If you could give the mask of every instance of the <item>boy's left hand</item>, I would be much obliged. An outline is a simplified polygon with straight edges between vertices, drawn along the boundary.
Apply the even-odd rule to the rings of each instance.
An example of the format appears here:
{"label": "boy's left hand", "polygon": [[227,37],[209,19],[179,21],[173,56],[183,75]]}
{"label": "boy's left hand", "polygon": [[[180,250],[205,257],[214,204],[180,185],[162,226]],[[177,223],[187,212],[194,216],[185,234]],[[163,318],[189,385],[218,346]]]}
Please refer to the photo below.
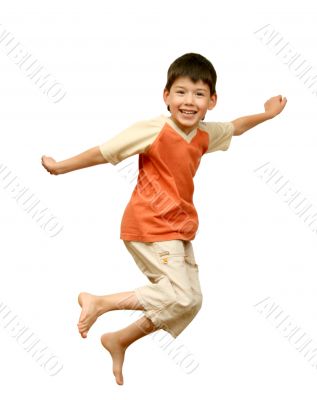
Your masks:
{"label": "boy's left hand", "polygon": [[42,161],[42,165],[49,173],[54,175],[58,175],[57,169],[57,165],[58,163],[52,157],[48,157],[44,155],[43,155],[41,159]]}
{"label": "boy's left hand", "polygon": [[264,105],[265,111],[266,114],[271,118],[272,118],[279,114],[284,108],[287,102],[287,101],[286,97],[282,98],[282,97],[283,96],[280,95],[273,97],[266,101]]}

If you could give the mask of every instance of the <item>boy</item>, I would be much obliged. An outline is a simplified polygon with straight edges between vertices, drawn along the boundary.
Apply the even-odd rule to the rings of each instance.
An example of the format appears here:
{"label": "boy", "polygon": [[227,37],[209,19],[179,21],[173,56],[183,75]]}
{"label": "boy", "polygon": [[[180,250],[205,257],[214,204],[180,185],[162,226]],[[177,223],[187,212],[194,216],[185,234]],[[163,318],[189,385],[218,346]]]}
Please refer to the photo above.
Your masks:
{"label": "boy", "polygon": [[97,296],[84,292],[79,294],[78,301],[82,309],[78,324],[79,332],[83,338],[87,338],[87,332],[99,316],[108,311],[120,309],[131,310],[141,310],[145,313],[141,319],[121,330],[104,334],[101,338],[102,346],[111,353],[113,361],[113,372],[118,384],[123,385],[122,365],[127,347],[135,341],[159,329],[163,329],[168,332],[175,338],[186,328],[201,308],[202,298],[199,282],[198,270],[191,242],[194,238],[198,227],[198,216],[193,203],[194,184],[193,179],[203,154],[228,149],[232,136],[237,136],[259,124],[278,115],[284,108],[287,100],[281,96],[272,97],[264,104],[265,112],[258,114],[247,116],[226,123],[203,122],[206,112],[214,108],[217,102],[216,85],[216,71],[207,59],[197,53],[188,53],[175,60],[169,68],[166,86],[163,93],[164,102],[171,113],[170,117],[160,116],[147,121],[138,122],[101,145],[90,149],[72,158],[58,162],[50,157],[42,156],[42,165],[50,173],[56,175],[99,164],[109,162],[115,165],[130,155],[139,154],[139,170],[138,181],[123,215],[120,237],[138,266],[151,283],[132,291],[102,296]]}

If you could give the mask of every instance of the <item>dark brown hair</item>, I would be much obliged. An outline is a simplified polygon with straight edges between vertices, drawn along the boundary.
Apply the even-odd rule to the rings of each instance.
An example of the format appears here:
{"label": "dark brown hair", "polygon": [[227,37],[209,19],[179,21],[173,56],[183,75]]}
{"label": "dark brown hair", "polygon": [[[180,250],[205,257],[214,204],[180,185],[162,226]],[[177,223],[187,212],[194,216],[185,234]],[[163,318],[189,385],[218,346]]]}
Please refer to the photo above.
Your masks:
{"label": "dark brown hair", "polygon": [[170,66],[167,73],[167,82],[165,88],[166,90],[170,91],[171,87],[176,79],[180,77],[188,77],[195,83],[200,80],[207,84],[210,89],[210,95],[216,94],[216,85],[217,75],[215,69],[211,63],[211,62],[201,55],[196,53],[187,53],[180,57],[175,60]]}

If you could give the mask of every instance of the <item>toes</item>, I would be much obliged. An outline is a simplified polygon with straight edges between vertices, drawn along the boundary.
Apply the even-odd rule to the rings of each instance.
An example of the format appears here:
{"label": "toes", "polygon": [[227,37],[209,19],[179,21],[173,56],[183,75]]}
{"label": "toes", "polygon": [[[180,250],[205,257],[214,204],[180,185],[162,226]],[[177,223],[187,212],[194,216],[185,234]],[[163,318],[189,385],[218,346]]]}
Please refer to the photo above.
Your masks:
{"label": "toes", "polygon": [[86,326],[82,326],[82,325],[78,323],[77,326],[78,326],[78,330],[80,334],[83,338],[86,338],[87,337],[87,333],[88,331]]}
{"label": "toes", "polygon": [[87,313],[86,310],[83,309],[80,315],[79,319],[79,323],[81,323],[85,321],[87,317]]}
{"label": "toes", "polygon": [[117,384],[122,385],[123,385],[123,376],[121,372],[115,372],[114,370],[114,374],[116,379]]}
{"label": "toes", "polygon": [[79,331],[80,334],[82,338],[87,338],[87,331]]}

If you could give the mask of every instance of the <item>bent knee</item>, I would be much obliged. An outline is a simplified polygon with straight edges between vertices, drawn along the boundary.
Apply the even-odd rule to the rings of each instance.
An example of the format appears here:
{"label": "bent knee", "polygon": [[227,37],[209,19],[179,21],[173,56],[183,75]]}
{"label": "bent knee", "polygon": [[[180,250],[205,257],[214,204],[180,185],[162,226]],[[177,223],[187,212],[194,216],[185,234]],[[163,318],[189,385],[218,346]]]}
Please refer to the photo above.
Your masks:
{"label": "bent knee", "polygon": [[197,310],[197,312],[201,309],[202,305],[202,295],[200,294],[193,294],[189,299],[188,307],[187,308],[195,310]]}
{"label": "bent knee", "polygon": [[199,295],[197,294],[194,298],[192,302],[192,307],[196,314],[199,312],[202,306],[203,298],[201,294]]}
{"label": "bent knee", "polygon": [[178,298],[174,304],[174,308],[180,313],[186,313],[190,311],[196,314],[198,313],[202,306],[202,295],[196,294],[195,295],[189,296],[184,296],[180,298]]}

